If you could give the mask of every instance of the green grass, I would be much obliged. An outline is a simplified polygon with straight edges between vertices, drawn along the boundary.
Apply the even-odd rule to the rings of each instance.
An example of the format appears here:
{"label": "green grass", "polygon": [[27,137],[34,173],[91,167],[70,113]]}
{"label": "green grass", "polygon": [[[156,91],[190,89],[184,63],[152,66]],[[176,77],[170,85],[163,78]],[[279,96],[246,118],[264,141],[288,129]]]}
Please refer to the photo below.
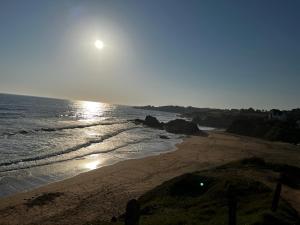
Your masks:
{"label": "green grass", "polygon": [[[251,159],[249,160],[236,162],[213,170],[182,175],[166,182],[143,195],[138,200],[141,206],[141,212],[140,225],[222,225],[228,224],[228,192],[229,188],[238,201],[237,220],[237,225],[299,225],[299,218],[296,211],[286,202],[281,199],[278,209],[275,214],[270,210],[273,196],[273,190],[256,180],[248,178],[247,173],[237,175],[232,171],[237,170],[241,171],[245,168],[259,169],[266,169],[266,167],[272,167],[259,159]],[[113,225],[124,224],[124,216],[121,216],[117,222],[112,223],[108,222],[94,221],[89,225]],[[275,168],[279,168],[276,164]]]}

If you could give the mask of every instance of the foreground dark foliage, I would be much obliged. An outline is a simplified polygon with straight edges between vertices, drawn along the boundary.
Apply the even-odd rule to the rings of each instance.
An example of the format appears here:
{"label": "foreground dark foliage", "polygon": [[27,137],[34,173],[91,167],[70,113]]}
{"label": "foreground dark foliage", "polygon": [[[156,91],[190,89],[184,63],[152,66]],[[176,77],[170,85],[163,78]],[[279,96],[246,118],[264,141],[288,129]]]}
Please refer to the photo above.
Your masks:
{"label": "foreground dark foliage", "polygon": [[[164,225],[222,225],[228,224],[230,208],[239,225],[299,225],[300,221],[297,213],[287,202],[280,198],[278,206],[275,212],[271,210],[276,184],[271,188],[260,182],[258,178],[254,177],[248,178],[252,171],[262,171],[260,172],[275,171],[279,174],[285,171],[286,174],[293,174],[298,176],[299,168],[278,164],[267,163],[263,159],[257,158],[251,158],[231,163],[217,168],[201,172],[190,173],[177,177],[166,182],[143,195],[138,200],[140,207],[140,225],[153,225],[157,224]],[[117,224],[124,224],[125,214],[112,223],[96,221],[88,223],[92,225]]]}

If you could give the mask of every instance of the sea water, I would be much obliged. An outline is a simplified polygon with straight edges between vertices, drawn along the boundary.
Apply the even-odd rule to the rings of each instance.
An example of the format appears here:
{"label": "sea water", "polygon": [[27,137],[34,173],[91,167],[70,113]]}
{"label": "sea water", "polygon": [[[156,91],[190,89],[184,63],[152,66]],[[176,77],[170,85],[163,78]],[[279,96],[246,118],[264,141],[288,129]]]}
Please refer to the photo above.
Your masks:
{"label": "sea water", "polygon": [[[183,136],[171,134],[164,131],[145,127],[141,125],[137,125],[129,121],[137,118],[144,119],[146,115],[152,115],[165,122],[176,118],[177,114],[139,109],[132,107],[96,102],[66,100],[15,95],[0,94],[0,196],[6,196],[18,192],[29,190],[42,185],[61,180],[101,167],[113,164],[119,161],[153,155],[168,151],[174,148],[175,144],[180,142]],[[159,135],[166,135],[170,139],[161,139]]]}

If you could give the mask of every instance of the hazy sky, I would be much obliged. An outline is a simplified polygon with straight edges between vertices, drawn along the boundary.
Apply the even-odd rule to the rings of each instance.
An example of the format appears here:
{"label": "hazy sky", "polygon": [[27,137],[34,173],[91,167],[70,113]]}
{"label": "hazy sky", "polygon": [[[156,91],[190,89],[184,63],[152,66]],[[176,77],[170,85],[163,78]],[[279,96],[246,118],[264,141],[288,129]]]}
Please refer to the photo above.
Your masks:
{"label": "hazy sky", "polygon": [[[173,104],[206,107],[237,108],[245,107],[266,108],[291,108],[300,107],[300,0],[194,0],[146,0],[129,1],[125,0],[80,1],[70,0],[0,0],[0,92],[100,101],[125,104],[140,105],[152,104],[157,105]],[[101,50],[97,50],[93,44],[99,38],[106,46]]]}

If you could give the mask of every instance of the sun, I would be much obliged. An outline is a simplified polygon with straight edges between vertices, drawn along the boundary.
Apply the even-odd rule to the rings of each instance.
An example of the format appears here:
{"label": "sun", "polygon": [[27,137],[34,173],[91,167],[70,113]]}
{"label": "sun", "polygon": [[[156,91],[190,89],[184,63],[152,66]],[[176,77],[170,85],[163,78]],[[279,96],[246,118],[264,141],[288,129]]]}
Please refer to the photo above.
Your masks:
{"label": "sun", "polygon": [[95,47],[100,50],[103,49],[104,45],[104,43],[100,40],[96,40],[94,43]]}

